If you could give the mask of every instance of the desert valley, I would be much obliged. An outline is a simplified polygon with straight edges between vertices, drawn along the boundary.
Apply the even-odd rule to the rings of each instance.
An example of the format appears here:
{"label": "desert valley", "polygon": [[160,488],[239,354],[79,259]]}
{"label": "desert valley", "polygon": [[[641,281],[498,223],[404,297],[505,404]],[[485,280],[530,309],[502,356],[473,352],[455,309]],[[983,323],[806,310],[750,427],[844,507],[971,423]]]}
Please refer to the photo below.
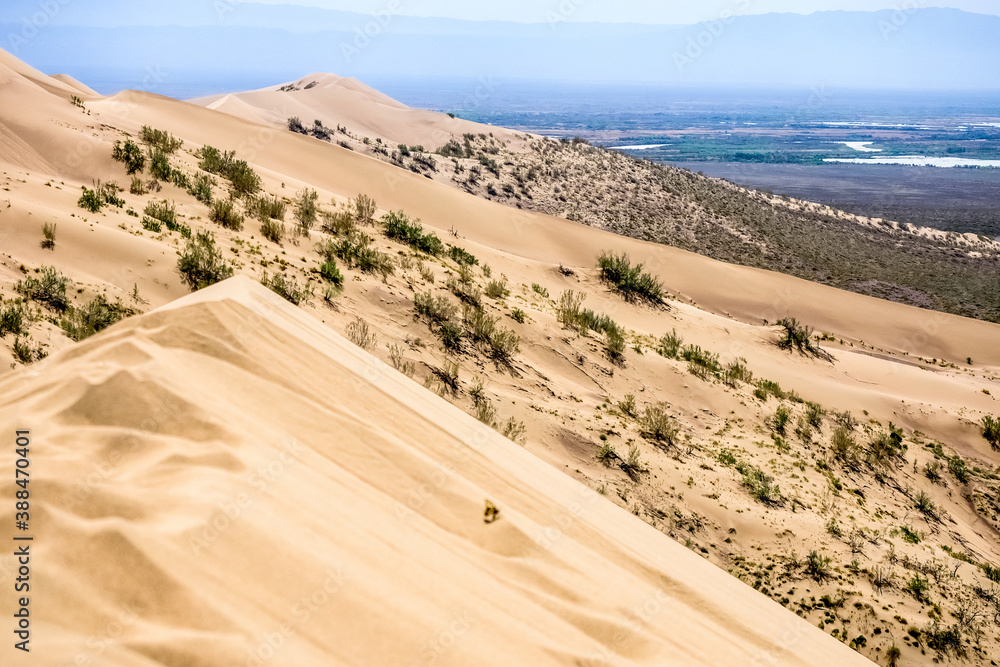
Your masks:
{"label": "desert valley", "polygon": [[320,73],[255,91],[183,101],[135,90],[104,97],[69,76],[48,76],[5,52],[0,53],[0,408],[4,539],[29,536],[31,558],[30,605],[12,593],[22,565],[13,545],[0,555],[0,611],[13,630],[27,608],[31,653],[0,646],[3,665],[854,665],[996,664],[1000,656],[1000,339],[996,240],[861,216],[758,191],[574,141],[549,138],[408,107],[356,80]]}

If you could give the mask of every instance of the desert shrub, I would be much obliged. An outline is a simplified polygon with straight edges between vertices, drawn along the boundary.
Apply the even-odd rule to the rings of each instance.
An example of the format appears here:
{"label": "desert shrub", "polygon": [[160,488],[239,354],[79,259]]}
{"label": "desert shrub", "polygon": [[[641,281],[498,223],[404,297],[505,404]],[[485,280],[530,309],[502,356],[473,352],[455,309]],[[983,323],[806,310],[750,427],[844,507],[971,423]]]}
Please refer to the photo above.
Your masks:
{"label": "desert shrub", "polygon": [[814,345],[812,341],[812,336],[813,332],[812,328],[800,323],[794,318],[785,318],[778,321],[778,325],[782,327],[781,337],[778,342],[779,348],[787,350],[797,350],[801,353],[816,355],[820,351]]}
{"label": "desert shrub", "polygon": [[849,411],[844,411],[842,412],[834,412],[832,417],[833,421],[851,431],[855,430],[859,423]]}
{"label": "desert shrub", "polygon": [[144,143],[168,155],[173,153],[183,146],[183,141],[175,137],[168,132],[152,128],[144,125],[141,129],[140,134],[140,140]]}
{"label": "desert shrub", "polygon": [[112,181],[102,183],[99,179],[95,183],[95,192],[101,203],[122,208],[126,202],[117,195],[121,191],[116,182]]}
{"label": "desert shrub", "polygon": [[923,514],[930,516],[934,516],[936,513],[936,507],[929,495],[924,491],[920,491],[914,499],[914,507]]}
{"label": "desert shrub", "polygon": [[320,267],[320,274],[322,278],[338,287],[342,287],[344,282],[343,274],[342,274],[334,261],[330,260],[326,260]]}
{"label": "desert shrub", "polygon": [[141,173],[145,167],[146,157],[140,146],[129,139],[127,139],[123,144],[120,140],[115,142],[112,152],[113,159],[124,164],[128,175],[132,175],[137,173]]}
{"label": "desert shrub", "polygon": [[431,324],[439,324],[450,321],[455,317],[458,311],[458,307],[453,302],[443,295],[434,296],[430,291],[426,293],[416,293],[414,299],[414,305],[416,313],[421,316],[426,318]]}
{"label": "desert shrub", "polygon": [[415,249],[433,256],[441,255],[444,251],[444,244],[434,233],[425,234],[419,221],[411,221],[403,211],[387,213],[382,219],[383,228],[387,237],[405,244]]}
{"label": "desert shrub", "polygon": [[262,236],[266,239],[281,245],[285,232],[285,226],[282,221],[266,217],[262,220],[260,229]]}
{"label": "desert shrub", "polygon": [[623,364],[626,345],[625,335],[619,327],[615,326],[607,329],[605,335],[605,351],[609,360],[616,364]]}
{"label": "desert shrub", "polygon": [[928,647],[941,655],[952,653],[957,657],[965,657],[966,651],[962,641],[962,635],[961,630],[957,624],[949,627],[941,627],[939,621],[936,620],[930,628],[924,630],[922,635]]}
{"label": "desert shrub", "polygon": [[968,483],[970,476],[970,472],[965,462],[961,457],[956,455],[948,460],[948,470],[956,479],[958,481],[962,483]]}
{"label": "desert shrub", "polygon": [[32,350],[30,343],[30,339],[23,339],[19,337],[14,340],[12,347],[12,354],[17,361],[23,364],[29,364],[42,359],[48,355],[41,347]]}
{"label": "desert shrub", "polygon": [[921,577],[918,573],[914,573],[907,585],[902,589],[906,592],[910,593],[916,599],[921,602],[926,602],[928,593],[930,589],[930,584],[928,579]]}
{"label": "desert shrub", "polygon": [[487,296],[493,299],[500,299],[504,298],[510,294],[506,279],[499,280],[492,280],[487,284],[485,292]]}
{"label": "desert shrub", "polygon": [[446,359],[442,367],[431,370],[444,387],[454,395],[458,395],[461,390],[460,374],[461,368],[457,361]]}
{"label": "desert shrub", "polygon": [[843,536],[843,531],[836,518],[832,518],[827,522],[826,527],[827,531],[831,536],[839,538]]}
{"label": "desert shrub", "polygon": [[176,221],[176,211],[175,206],[171,201],[164,200],[160,202],[149,202],[144,209],[144,215],[155,219],[165,223],[172,223]]}
{"label": "desert shrub", "polygon": [[518,308],[514,308],[511,312],[511,316],[514,320],[520,324],[524,324],[526,320],[526,314],[523,310]]}
{"label": "desert shrub", "polygon": [[130,194],[141,196],[148,193],[148,189],[146,184],[140,176],[133,176],[130,185]]}
{"label": "desert shrub", "polygon": [[296,207],[295,214],[295,218],[298,224],[298,233],[304,236],[308,236],[318,217],[318,193],[314,190],[306,188],[296,194],[294,201]]}
{"label": "desert shrub", "polygon": [[291,277],[287,277],[280,273],[276,273],[270,276],[265,272],[260,280],[261,284],[268,288],[291,303],[297,306],[307,301],[312,295],[312,290],[306,285],[299,285],[297,281]]}
{"label": "desert shrub", "polygon": [[520,338],[514,332],[507,329],[497,329],[489,340],[489,348],[492,358],[499,363],[505,363],[509,364],[512,359],[519,351]]}
{"label": "desert shrub", "polygon": [[476,402],[476,418],[481,422],[492,428],[495,426],[497,414],[495,406],[488,400],[481,400]]}
{"label": "desert shrub", "polygon": [[718,354],[712,353],[696,345],[690,345],[683,347],[680,351],[680,358],[688,362],[688,371],[702,379],[707,380],[711,377],[720,373],[722,369]]}
{"label": "desert shrub", "polygon": [[247,210],[250,215],[262,221],[269,219],[283,221],[287,210],[286,204],[276,196],[263,194],[259,196],[248,198]]}
{"label": "desert shrub", "polygon": [[790,398],[790,394],[782,389],[778,383],[765,379],[761,379],[756,384],[754,395],[759,399],[766,402],[771,395],[779,400]]}
{"label": "desert shrub", "polygon": [[150,173],[154,179],[170,182],[172,171],[169,161],[168,155],[160,149],[152,148],[148,149],[150,167]]}
{"label": "desert shrub", "polygon": [[183,190],[190,191],[192,188],[191,182],[187,175],[182,171],[178,169],[172,169],[169,176],[169,182]]}
{"label": "desert shrub", "polygon": [[579,329],[579,315],[582,304],[586,297],[584,293],[571,290],[566,290],[561,295],[556,305],[557,320],[564,326],[568,328]]}
{"label": "desert shrub", "polygon": [[830,576],[830,567],[831,559],[821,554],[817,551],[813,549],[807,557],[806,561],[805,572],[807,575],[818,581],[824,580]]}
{"label": "desert shrub", "polygon": [[82,194],[78,201],[78,206],[92,213],[98,213],[102,207],[103,203],[95,191],[89,189],[84,186]]}
{"label": "desert shrub", "polygon": [[9,302],[0,306],[0,337],[13,333],[17,337],[27,332],[26,324],[27,318],[23,304],[19,302]]}
{"label": "desert shrub", "polygon": [[672,330],[672,332],[661,337],[657,349],[658,354],[667,358],[677,359],[683,344],[683,339],[677,334],[676,330]]}
{"label": "desert shrub", "polygon": [[335,241],[330,239],[325,240],[316,245],[316,251],[325,258],[330,259],[337,258],[344,262],[349,268],[360,270],[365,273],[374,274],[380,274],[384,279],[395,273],[395,265],[390,256],[371,247],[373,240],[368,236],[360,232],[353,232],[344,239]]}
{"label": "desert shrub", "polygon": [[262,188],[262,180],[245,161],[236,159],[234,151],[222,152],[210,146],[204,146],[200,152],[200,168],[207,172],[220,175],[230,182],[233,195],[237,197],[245,197],[257,194]]}
{"label": "desert shrub", "polygon": [[840,461],[849,467],[853,467],[857,465],[860,459],[860,448],[848,429],[842,425],[838,425],[834,430],[831,439],[830,451],[835,460]]}
{"label": "desert shrub", "polygon": [[769,425],[777,433],[784,434],[787,426],[791,418],[791,411],[786,405],[779,405],[771,419]]}
{"label": "desert shrub", "polygon": [[523,445],[525,442],[526,428],[523,422],[518,421],[514,417],[510,417],[499,425],[496,430],[502,435],[513,442]]}
{"label": "desert shrub", "polygon": [[300,134],[307,135],[308,131],[301,121],[298,117],[290,117],[287,122],[288,130]]}
{"label": "desert shrub", "polygon": [[981,423],[983,436],[994,450],[1000,450],[1000,420],[992,416],[985,416]]}
{"label": "desert shrub", "polygon": [[824,409],[818,404],[814,402],[807,402],[806,404],[805,417],[809,424],[809,425],[818,430],[822,428],[823,419],[826,413]]}
{"label": "desert shrub", "polygon": [[640,474],[648,472],[648,468],[641,458],[641,453],[638,446],[632,445],[624,462],[620,463],[620,468],[634,480],[638,479]]}
{"label": "desert shrub", "polygon": [[666,405],[662,403],[646,406],[638,421],[643,437],[668,447],[676,444],[680,431],[680,427],[670,416]]}
{"label": "desert shrub", "polygon": [[460,351],[462,347],[462,341],[465,335],[465,330],[457,324],[451,321],[444,321],[438,325],[437,332],[445,348],[454,352]]}
{"label": "desert shrub", "polygon": [[189,239],[184,249],[180,254],[178,260],[178,269],[184,282],[193,290],[198,290],[231,277],[233,273],[233,268],[224,258],[221,250],[216,246],[215,237],[209,232],[200,232],[193,238]]}
{"label": "desert shrub", "polygon": [[617,407],[622,414],[635,419],[638,415],[636,402],[634,394],[628,394],[623,397],[623,400],[617,403]]}
{"label": "desert shrub", "polygon": [[731,362],[722,370],[722,379],[724,383],[731,387],[735,388],[741,383],[749,383],[753,381],[753,374],[748,368],[746,359],[740,358]]}
{"label": "desert shrub", "polygon": [[358,317],[353,321],[347,324],[345,331],[347,336],[350,341],[362,349],[369,350],[373,348],[377,342],[377,335],[371,331],[367,322],[362,317]]}
{"label": "desert shrub", "polygon": [[545,298],[549,298],[549,293],[548,289],[536,283],[532,283],[532,290],[537,294]]}
{"label": "desert shrub", "polygon": [[901,460],[906,450],[902,432],[890,422],[888,431],[876,431],[871,434],[866,452],[866,461],[870,467],[878,472],[884,472],[894,467],[897,462]]}
{"label": "desert shrub", "polygon": [[779,504],[784,501],[779,488],[774,479],[755,466],[745,463],[737,463],[736,469],[742,476],[742,484],[749,492],[752,497],[765,504]]}
{"label": "desert shrub", "polygon": [[228,229],[235,231],[239,231],[243,228],[244,216],[238,212],[232,199],[220,199],[213,202],[209,209],[209,216],[210,220]]}
{"label": "desert shrub", "polygon": [[40,269],[38,277],[28,277],[18,282],[15,286],[15,290],[24,297],[40,303],[58,311],[64,311],[69,305],[68,291],[72,284],[71,280],[52,266],[45,266]]}
{"label": "desert shrub", "polygon": [[642,271],[643,265],[639,264],[633,267],[627,254],[616,255],[606,252],[600,256],[598,261],[601,279],[608,283],[628,301],[632,302],[642,300],[654,305],[660,305],[663,301],[663,290],[661,282],[649,274]]}
{"label": "desert shrub", "polygon": [[377,208],[375,200],[368,196],[360,193],[353,201],[354,213],[354,220],[359,224],[369,226],[374,224],[374,218]]}
{"label": "desert shrub", "polygon": [[42,229],[43,233],[43,239],[40,245],[43,249],[54,250],[55,245],[57,226],[55,222],[45,222]]}
{"label": "desert shrub", "polygon": [[103,295],[99,295],[82,307],[69,307],[59,326],[64,330],[69,337],[75,341],[80,341],[136,313],[133,309],[124,305],[120,300],[109,302]]}
{"label": "desert shrub", "polygon": [[206,205],[210,205],[213,199],[212,194],[214,183],[213,179],[209,176],[204,174],[197,174],[186,189],[190,195],[194,196],[196,199]]}
{"label": "desert shrub", "polygon": [[463,320],[470,337],[475,343],[488,345],[496,332],[498,319],[489,315],[481,309],[470,306],[466,306],[464,310]]}
{"label": "desert shrub", "polygon": [[322,228],[325,232],[339,236],[347,236],[356,231],[356,225],[354,216],[348,211],[337,211],[331,212],[323,211],[321,215],[323,219]]}
{"label": "desert shrub", "polygon": [[434,284],[436,280],[435,274],[431,268],[427,266],[420,266],[420,272],[421,276],[424,281],[430,284]]}
{"label": "desert shrub", "polygon": [[143,229],[156,233],[162,233],[162,223],[158,220],[151,218],[147,217],[143,217],[141,224]]}
{"label": "desert shrub", "polygon": [[457,264],[470,266],[479,264],[479,260],[473,255],[464,249],[460,247],[448,244],[448,256]]}
{"label": "desert shrub", "polygon": [[469,266],[460,265],[457,277],[450,277],[447,282],[447,286],[452,293],[465,303],[476,308],[482,308],[482,295],[481,291],[473,280],[472,272]]}
{"label": "desert shrub", "polygon": [[812,428],[804,415],[800,415],[796,423],[795,434],[802,442],[807,444],[811,442],[813,434]]}

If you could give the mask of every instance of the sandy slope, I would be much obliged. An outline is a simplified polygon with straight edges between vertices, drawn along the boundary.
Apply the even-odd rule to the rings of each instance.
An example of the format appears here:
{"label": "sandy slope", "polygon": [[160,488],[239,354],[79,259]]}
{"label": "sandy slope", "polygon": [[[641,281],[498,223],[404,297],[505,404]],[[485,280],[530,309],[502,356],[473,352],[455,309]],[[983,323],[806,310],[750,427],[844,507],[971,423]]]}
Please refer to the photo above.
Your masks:
{"label": "sandy slope", "polygon": [[[80,655],[106,665],[235,665],[278,644],[273,664],[407,665],[435,654],[438,665],[705,664],[849,665],[866,660],[371,357],[252,281],[238,278],[130,321],[0,383],[1,430],[30,429],[34,440],[32,470],[37,472],[34,528],[38,591],[32,598],[38,653],[3,664],[72,664]],[[107,474],[100,486],[91,487],[79,471],[94,461],[105,461]],[[501,520],[488,525],[482,519],[486,498],[501,508]],[[113,641],[103,635],[122,614],[131,619]],[[11,453],[3,451],[4,469],[12,469]],[[9,573],[13,558],[5,554],[1,566]]]}
{"label": "sandy slope", "polygon": [[[422,146],[433,151],[461,134],[492,132],[505,139],[514,139],[517,133],[451,117],[443,113],[411,108],[354,79],[326,73],[316,73],[295,82],[258,90],[196,99],[190,102],[248,120],[279,128],[285,128],[290,117],[298,117],[309,128],[317,118],[329,129],[344,126],[373,140],[380,138],[394,148],[397,143]],[[290,85],[294,90],[280,90]]]}
{"label": "sandy slope", "polygon": [[[797,575],[783,611],[609,503],[609,499],[734,572],[739,558],[770,562],[818,548],[846,565],[856,556],[868,567],[884,562],[890,531],[907,524],[926,534],[925,542],[892,553],[948,560],[939,543],[997,563],[999,533],[970,507],[973,487],[931,485],[917,468],[933,461],[914,430],[992,471],[998,461],[974,424],[997,407],[1000,327],[837,291],[774,273],[739,267],[495,204],[330,144],[160,96],[130,92],[73,107],[73,89],[7,57],[0,62],[0,90],[22,104],[0,107],[0,291],[8,299],[25,271],[52,263],[75,280],[76,304],[100,293],[155,312],[18,373],[7,373],[0,385],[0,420],[9,431],[28,420],[40,439],[38,472],[55,492],[38,495],[43,589],[40,628],[61,639],[51,664],[68,664],[78,654],[111,664],[248,664],[247,645],[267,654],[267,641],[283,644],[281,664],[605,664],[579,660],[607,649],[616,664],[748,663],[761,651],[775,651],[777,663],[847,662],[853,656],[797,620],[794,606],[847,586],[876,609],[853,616],[850,639],[867,632],[870,654],[904,642],[907,630],[892,614],[926,628],[929,610],[897,590],[878,597],[863,575],[822,585]],[[521,350],[511,374],[472,354],[462,355],[464,392],[474,374],[484,378],[500,412],[527,423],[527,454],[331,334],[361,315],[379,335],[378,356],[398,342],[423,377],[445,359],[433,333],[412,317],[415,290],[450,296],[443,284],[454,264],[426,260],[437,281],[429,284],[412,265],[385,282],[347,269],[347,287],[333,309],[314,299],[306,315],[240,281],[175,302],[187,292],[176,272],[177,235],[147,233],[121,208],[86,214],[75,202],[91,179],[129,181],[110,157],[112,142],[146,125],[168,130],[186,141],[171,163],[194,174],[194,151],[204,144],[235,150],[261,174],[267,191],[288,198],[305,186],[318,189],[323,207],[366,192],[385,210],[404,209],[508,278],[513,295],[485,306],[521,336]],[[837,471],[845,491],[826,508],[827,479],[820,469],[830,422],[813,443],[776,453],[767,425],[777,403],[693,378],[683,365],[650,352],[655,340],[674,327],[688,341],[732,359],[745,356],[752,371],[827,407],[906,427],[911,450],[887,487],[863,473]],[[288,274],[304,281],[319,260],[310,241],[263,243],[255,220],[237,234],[208,222],[206,206],[172,185],[155,195],[122,195],[139,212],[148,201],[170,199],[184,224],[213,231],[240,274],[259,278],[264,259],[289,262]],[[606,361],[598,337],[578,338],[557,323],[552,301],[533,293],[531,284],[588,292],[587,306],[614,317],[645,354],[628,349],[624,368]],[[595,279],[594,258],[606,248],[628,251],[679,296],[670,312],[627,305]],[[642,440],[634,423],[613,414],[611,404],[629,393],[643,405],[665,400],[688,438],[691,451],[664,451]],[[835,364],[778,351],[763,320],[793,315],[846,341],[829,344]],[[715,457],[724,446],[780,477],[783,491],[803,504],[758,505]],[[624,455],[637,439],[652,471],[638,483],[593,459],[602,435]],[[859,557],[823,527],[831,514],[883,535]],[[903,487],[926,489],[948,514],[941,525],[915,515]],[[339,593],[305,618],[295,605],[328,581]],[[34,324],[31,336],[54,352],[71,345],[51,323]],[[55,250],[39,248],[43,221],[60,225]],[[500,505],[504,519],[489,527],[481,522],[486,497]],[[410,253],[369,228],[379,248],[402,261]],[[935,654],[913,646],[903,664],[928,664]],[[397,649],[376,646],[385,632],[399,638]],[[104,644],[118,622],[127,627],[122,640]],[[936,366],[917,359],[949,359],[962,368]],[[509,317],[515,305],[528,313],[523,325]],[[211,522],[231,525],[212,539]],[[588,494],[572,477],[608,495]],[[637,631],[619,639],[638,613]],[[0,360],[7,371],[9,336]],[[193,553],[197,537],[211,543]]]}

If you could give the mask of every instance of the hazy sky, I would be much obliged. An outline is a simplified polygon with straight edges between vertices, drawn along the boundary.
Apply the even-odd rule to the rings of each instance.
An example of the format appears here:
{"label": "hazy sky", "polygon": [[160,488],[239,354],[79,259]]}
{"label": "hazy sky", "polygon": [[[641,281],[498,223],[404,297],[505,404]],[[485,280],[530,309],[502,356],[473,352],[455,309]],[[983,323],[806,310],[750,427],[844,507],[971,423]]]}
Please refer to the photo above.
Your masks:
{"label": "hazy sky", "polygon": [[253,0],[273,4],[295,4],[371,13],[388,8],[405,15],[449,17],[476,20],[502,20],[528,22],[546,22],[555,18],[573,21],[624,22],[667,24],[689,24],[730,14],[753,14],[775,12],[809,13],[822,10],[872,11],[883,9],[950,7],[976,13],[1000,15],[1000,0],[689,0],[504,0],[500,3],[496,0]]}

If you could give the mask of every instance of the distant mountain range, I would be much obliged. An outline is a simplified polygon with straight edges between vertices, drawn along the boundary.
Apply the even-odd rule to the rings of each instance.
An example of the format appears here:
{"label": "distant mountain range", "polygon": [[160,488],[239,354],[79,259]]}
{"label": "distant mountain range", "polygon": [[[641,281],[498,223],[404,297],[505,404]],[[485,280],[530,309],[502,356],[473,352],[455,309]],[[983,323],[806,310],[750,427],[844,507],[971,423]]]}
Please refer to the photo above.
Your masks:
{"label": "distant mountain range", "polygon": [[426,76],[671,84],[760,85],[821,89],[825,86],[885,89],[1000,89],[1000,17],[936,8],[899,11],[751,15],[686,26],[615,24],[474,22],[393,15],[388,11],[376,16],[287,5],[278,6],[220,0],[161,3],[112,0],[96,6],[53,2],[49,11],[33,0],[10,0],[0,10],[0,46],[47,72],[66,71],[77,76],[113,69],[177,73],[204,72],[265,75],[275,81],[292,79],[310,71],[324,70],[355,77]]}

